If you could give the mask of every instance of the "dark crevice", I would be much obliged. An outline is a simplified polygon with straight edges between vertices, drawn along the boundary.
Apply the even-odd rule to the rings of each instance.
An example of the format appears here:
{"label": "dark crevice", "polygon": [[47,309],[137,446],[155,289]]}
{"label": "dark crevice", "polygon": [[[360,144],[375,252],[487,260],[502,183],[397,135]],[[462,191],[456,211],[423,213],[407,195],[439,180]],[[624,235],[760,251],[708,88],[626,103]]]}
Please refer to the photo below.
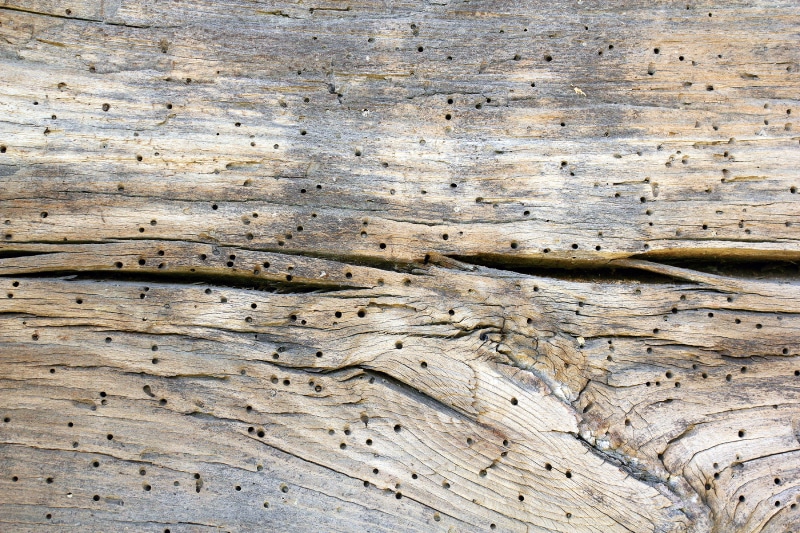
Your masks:
{"label": "dark crevice", "polygon": [[145,377],[149,379],[157,378],[166,381],[183,379],[190,380],[194,382],[203,381],[209,381],[216,382],[220,381],[225,382],[230,380],[230,375],[196,374],[158,374],[158,375],[145,372],[135,372],[121,371],[120,373],[124,375],[132,375]]}
{"label": "dark crevice", "polygon": [[[575,438],[591,453],[605,462],[612,464],[632,477],[661,492],[671,494],[674,501],[691,501],[692,496],[696,496],[696,492],[688,495],[685,488],[670,483],[633,462],[624,455],[611,450],[603,450],[593,445],[578,434],[574,434]],[[703,514],[707,513],[707,507],[703,505],[690,505],[676,506],[675,511],[688,518],[691,523],[697,522]]]}
{"label": "dark crevice", "polygon": [[606,462],[613,464],[635,478],[651,486],[661,485],[666,486],[666,481],[629,461],[624,455],[617,453],[612,450],[602,450],[590,443],[579,434],[572,435],[589,451]]}
{"label": "dark crevice", "polygon": [[48,17],[70,20],[95,23],[102,23],[102,20],[98,19],[87,18],[69,15],[61,15],[53,13],[48,13],[20,7],[8,6],[0,6],[0,10],[13,11]]}
{"label": "dark crevice", "polygon": [[448,256],[465,264],[529,276],[543,277],[578,282],[637,281],[643,283],[671,283],[675,280],[670,276],[648,272],[636,268],[615,266],[607,261],[597,262],[583,262],[579,264],[557,261],[547,261],[538,259],[522,263],[518,257],[506,262],[507,257],[496,255],[490,256]]}
{"label": "dark crevice", "polygon": [[222,273],[218,274],[174,272],[91,271],[61,270],[36,273],[28,273],[21,275],[0,275],[9,278],[64,279],[84,281],[134,282],[148,284],[169,283],[173,284],[222,287],[255,290],[282,294],[319,293],[354,290],[369,288],[362,285],[320,281],[311,283],[307,281],[283,281],[257,278],[250,275],[242,275]]}
{"label": "dark crevice", "polygon": [[449,257],[462,263],[522,274],[561,279],[567,281],[599,282],[608,281],[638,281],[644,283],[663,283],[675,281],[676,275],[647,271],[636,265],[636,261],[646,261],[654,265],[662,265],[681,268],[711,275],[754,280],[800,280],[800,263],[794,261],[754,260],[747,260],[736,258],[709,258],[659,259],[656,263],[645,254],[631,256],[627,265],[625,260],[602,260],[573,262],[559,259],[548,260],[539,258],[531,259],[495,254],[482,254],[469,256],[455,255]]}
{"label": "dark crevice", "polygon": [[[431,262],[443,267],[481,272],[478,267],[495,270],[484,274],[501,276],[512,273],[580,282],[632,281],[655,284],[672,283],[677,279],[696,282],[704,276],[718,276],[732,279],[786,281],[800,280],[800,262],[789,260],[776,260],[757,258],[693,256],[675,257],[658,256],[656,262],[649,254],[638,254],[625,259],[566,259],[562,257],[524,257],[508,254],[441,255],[433,252],[415,262],[400,262],[372,256],[321,251],[295,250],[267,247],[246,247],[228,244],[181,240],[174,240],[181,243],[213,245],[233,251],[238,250],[332,261],[347,265],[368,267],[395,273],[425,274],[420,267]],[[46,277],[66,274],[104,280],[156,281],[164,279],[175,282],[220,284],[233,287],[284,290],[291,288],[289,292],[308,292],[367,288],[362,285],[321,280],[284,282],[276,280],[254,278],[251,273],[223,273],[161,272],[155,273],[135,272],[84,271],[64,268],[47,272]],[[7,249],[0,251],[0,260],[58,253],[70,253],[68,244],[63,250],[37,251]],[[69,243],[98,245],[153,240],[132,238],[101,242]],[[46,243],[40,240],[39,244],[65,245],[61,242]],[[43,274],[24,274],[34,278]],[[189,265],[185,268],[198,267],[202,265]]]}
{"label": "dark crevice", "polygon": [[53,253],[46,251],[32,251],[10,250],[0,250],[0,259],[12,258],[27,257],[41,255],[47,255]]}
{"label": "dark crevice", "polygon": [[[371,256],[321,251],[315,251],[266,246],[260,247],[249,247],[238,244],[204,240],[196,240],[142,237],[120,238],[97,241],[54,241],[40,240],[19,242],[20,245],[61,245],[63,249],[48,251],[18,251],[12,250],[0,251],[0,258],[7,257],[20,257],[32,255],[63,253],[70,253],[69,245],[94,245],[98,246],[131,242],[154,244],[161,242],[173,242],[179,244],[208,245],[233,251],[238,250],[259,253],[265,253],[325,260],[338,262],[349,265],[369,267],[392,272],[410,273],[419,263],[402,262]],[[6,247],[12,247],[14,243],[6,243]]]}
{"label": "dark crevice", "polygon": [[722,276],[751,279],[786,280],[800,280],[800,263],[793,261],[770,261],[721,258],[714,260],[685,259],[681,260],[675,259],[659,259],[657,263],[689,269],[704,273]]}
{"label": "dark crevice", "polygon": [[0,10],[13,11],[35,15],[55,18],[68,20],[98,24],[104,24],[139,29],[147,29],[151,26],[143,25],[134,25],[117,22],[112,22],[99,19],[81,17],[70,15],[61,15],[54,13],[48,13],[20,7],[4,6],[0,6]]}

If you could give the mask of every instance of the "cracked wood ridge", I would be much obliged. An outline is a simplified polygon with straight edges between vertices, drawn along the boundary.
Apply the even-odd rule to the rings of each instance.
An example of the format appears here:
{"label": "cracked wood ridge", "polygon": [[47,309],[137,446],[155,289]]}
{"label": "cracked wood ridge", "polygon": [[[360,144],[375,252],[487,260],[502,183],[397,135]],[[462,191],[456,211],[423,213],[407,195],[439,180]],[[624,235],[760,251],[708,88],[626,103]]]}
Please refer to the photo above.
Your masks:
{"label": "cracked wood ridge", "polygon": [[205,532],[209,531],[794,532],[800,530],[800,279],[794,262],[800,259],[800,138],[792,125],[800,111],[800,15],[795,1],[662,2],[415,2],[211,0],[0,0],[0,530]]}

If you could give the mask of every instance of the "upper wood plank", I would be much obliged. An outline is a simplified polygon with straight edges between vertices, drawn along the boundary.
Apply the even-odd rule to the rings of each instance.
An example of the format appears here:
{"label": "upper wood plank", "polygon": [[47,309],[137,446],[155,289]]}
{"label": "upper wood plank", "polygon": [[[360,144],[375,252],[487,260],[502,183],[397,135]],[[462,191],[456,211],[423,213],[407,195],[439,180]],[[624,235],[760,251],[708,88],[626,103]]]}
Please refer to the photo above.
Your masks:
{"label": "upper wood plank", "polygon": [[182,2],[4,2],[0,13],[0,63],[5,81],[0,88],[0,162],[3,239],[13,242],[170,238],[323,255],[397,261],[419,260],[430,251],[462,256],[500,256],[505,261],[592,262],[644,253],[653,257],[726,256],[793,259],[798,257],[800,138],[794,129],[800,80],[795,2],[734,2],[722,7],[687,2],[638,2],[612,8],[603,2],[484,2],[427,4],[355,2],[329,4],[188,1]]}

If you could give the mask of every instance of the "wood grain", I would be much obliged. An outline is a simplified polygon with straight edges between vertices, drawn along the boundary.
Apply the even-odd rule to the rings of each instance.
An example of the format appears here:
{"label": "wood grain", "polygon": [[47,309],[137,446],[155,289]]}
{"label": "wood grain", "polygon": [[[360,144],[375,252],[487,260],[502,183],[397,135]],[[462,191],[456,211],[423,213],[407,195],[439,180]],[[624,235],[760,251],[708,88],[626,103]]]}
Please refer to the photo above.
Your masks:
{"label": "wood grain", "polygon": [[792,532],[800,525],[800,287],[797,283],[800,141],[793,124],[797,112],[800,19],[794,2],[576,2],[433,2],[429,3],[93,0],[85,2],[0,0],[0,381],[0,528],[16,531],[335,531]]}

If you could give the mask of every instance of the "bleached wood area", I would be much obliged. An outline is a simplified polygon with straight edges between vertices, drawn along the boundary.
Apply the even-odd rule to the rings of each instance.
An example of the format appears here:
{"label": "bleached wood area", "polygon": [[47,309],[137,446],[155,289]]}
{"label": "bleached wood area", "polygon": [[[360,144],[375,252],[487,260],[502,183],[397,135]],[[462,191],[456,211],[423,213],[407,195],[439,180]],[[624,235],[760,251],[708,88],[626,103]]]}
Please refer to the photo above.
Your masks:
{"label": "bleached wood area", "polygon": [[795,1],[659,2],[558,1],[292,2],[249,0],[0,0],[0,531],[199,531],[797,532],[800,528],[800,242],[800,138],[792,125],[800,109],[800,9]]}

